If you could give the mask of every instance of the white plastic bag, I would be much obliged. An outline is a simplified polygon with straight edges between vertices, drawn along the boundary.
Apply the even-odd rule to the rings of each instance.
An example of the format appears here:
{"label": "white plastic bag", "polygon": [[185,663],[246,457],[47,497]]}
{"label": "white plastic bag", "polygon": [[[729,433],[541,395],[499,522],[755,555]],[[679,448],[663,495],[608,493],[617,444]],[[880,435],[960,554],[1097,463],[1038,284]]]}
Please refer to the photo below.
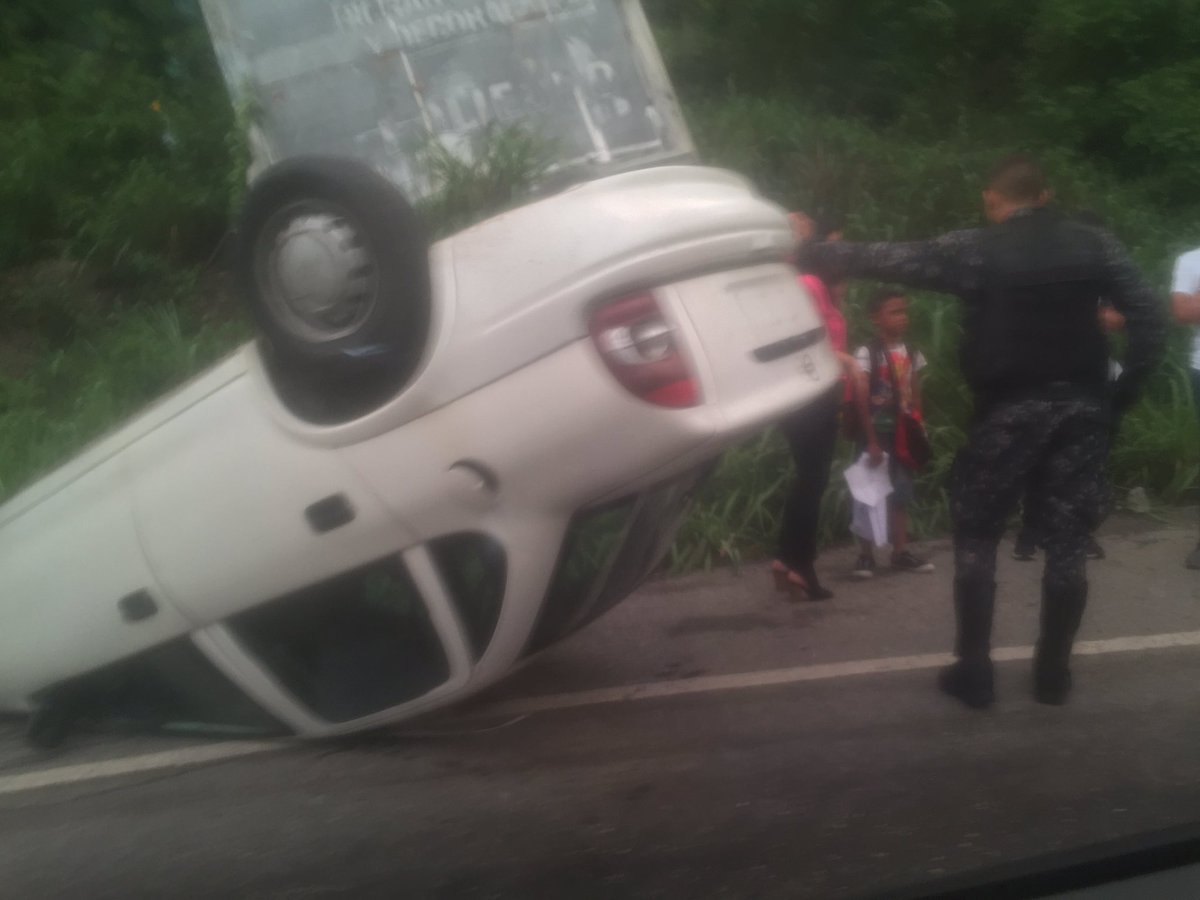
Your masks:
{"label": "white plastic bag", "polygon": [[880,547],[888,544],[888,498],[893,491],[886,453],[882,463],[877,466],[871,466],[868,453],[864,453],[857,461],[845,470],[845,477],[854,502],[851,529],[853,534]]}

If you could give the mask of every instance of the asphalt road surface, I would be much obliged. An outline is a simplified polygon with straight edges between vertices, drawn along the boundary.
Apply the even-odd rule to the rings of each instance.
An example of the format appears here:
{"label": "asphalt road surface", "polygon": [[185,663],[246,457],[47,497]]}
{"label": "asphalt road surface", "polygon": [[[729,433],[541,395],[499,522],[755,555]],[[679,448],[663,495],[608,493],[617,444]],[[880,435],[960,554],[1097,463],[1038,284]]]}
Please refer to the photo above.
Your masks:
{"label": "asphalt road surface", "polygon": [[869,896],[1200,821],[1200,575],[1181,566],[1196,534],[1184,525],[1128,520],[1114,522],[1103,538],[1110,559],[1092,565],[1093,595],[1075,668],[1077,691],[1067,708],[1040,707],[1030,698],[1029,655],[1036,630],[1039,566],[1003,560],[998,618],[999,704],[986,714],[967,711],[935,693],[931,684],[951,640],[948,546],[928,546],[939,569],[934,575],[885,575],[863,585],[843,579],[850,552],[836,550],[822,561],[837,598],[824,604],[790,604],[773,593],[764,567],[657,582],[469,707],[397,730],[338,743],[240,742],[103,734],[79,735],[50,757],[24,747],[19,721],[0,724],[0,897],[525,897],[770,898]]}

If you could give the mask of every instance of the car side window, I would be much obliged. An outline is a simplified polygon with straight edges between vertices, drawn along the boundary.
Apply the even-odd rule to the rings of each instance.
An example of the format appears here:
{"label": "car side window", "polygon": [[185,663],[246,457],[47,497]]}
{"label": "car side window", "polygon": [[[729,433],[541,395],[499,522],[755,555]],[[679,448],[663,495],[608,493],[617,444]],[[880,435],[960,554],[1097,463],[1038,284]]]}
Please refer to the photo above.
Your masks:
{"label": "car side window", "polygon": [[260,735],[281,733],[285,729],[213,666],[187,636],[178,638],[50,689],[36,698],[41,705],[60,707],[77,717],[124,727],[186,733],[237,735]]}
{"label": "car side window", "polygon": [[667,551],[680,523],[690,506],[694,490],[705,476],[706,471],[698,470],[646,493],[629,530],[620,554],[612,563],[604,588],[588,613],[588,621],[595,619],[615,606],[636,589],[639,584],[648,577]]}
{"label": "car side window", "polygon": [[558,564],[533,635],[526,650],[526,654],[535,653],[581,626],[586,609],[601,587],[617,554],[620,550],[636,507],[636,496],[578,515],[569,528],[561,550]]}
{"label": "car side window", "polygon": [[499,618],[506,585],[507,567],[505,550],[495,540],[478,533],[464,533],[444,537],[430,543],[429,548],[466,631],[474,658],[478,660],[483,656],[494,634]]}
{"label": "car side window", "polygon": [[344,722],[367,716],[418,698],[449,680],[450,664],[416,586],[398,556],[386,558],[270,602],[229,619],[227,624],[242,644],[261,661],[286,690],[319,717],[329,722]]}
{"label": "car side window", "polygon": [[535,631],[525,651],[527,655],[535,653],[590,622],[616,605],[646,578],[666,552],[695,490],[710,469],[703,466],[645,492],[577,515],[568,529],[554,577],[549,588]]}

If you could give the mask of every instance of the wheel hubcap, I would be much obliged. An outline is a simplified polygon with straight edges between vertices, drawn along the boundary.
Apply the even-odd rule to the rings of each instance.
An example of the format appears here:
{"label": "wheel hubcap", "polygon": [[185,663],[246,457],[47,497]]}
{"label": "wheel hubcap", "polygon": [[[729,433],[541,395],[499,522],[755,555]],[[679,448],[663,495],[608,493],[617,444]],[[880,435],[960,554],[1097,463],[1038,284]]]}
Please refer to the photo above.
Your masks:
{"label": "wheel hubcap", "polygon": [[374,263],[360,234],[346,217],[324,210],[291,208],[280,213],[265,231],[258,263],[260,286],[279,323],[294,335],[312,342],[326,342],[353,333],[372,311],[376,298],[376,272]]}

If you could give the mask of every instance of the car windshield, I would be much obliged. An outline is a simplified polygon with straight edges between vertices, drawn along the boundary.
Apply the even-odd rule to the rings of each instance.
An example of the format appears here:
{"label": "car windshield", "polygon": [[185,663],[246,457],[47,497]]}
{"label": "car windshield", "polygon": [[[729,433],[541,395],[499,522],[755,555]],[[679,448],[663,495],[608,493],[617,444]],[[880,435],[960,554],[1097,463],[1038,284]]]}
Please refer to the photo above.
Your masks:
{"label": "car windshield", "polygon": [[205,0],[204,10],[223,72],[246,121],[258,166],[300,154],[336,154],[364,159],[401,186],[411,199],[427,196],[438,187],[437,164],[447,156],[469,164],[486,152],[485,145],[499,133],[519,128],[538,144],[547,171],[571,180],[688,156],[691,145],[639,7],[610,0],[383,0],[295,0],[286,4],[251,0]]}

